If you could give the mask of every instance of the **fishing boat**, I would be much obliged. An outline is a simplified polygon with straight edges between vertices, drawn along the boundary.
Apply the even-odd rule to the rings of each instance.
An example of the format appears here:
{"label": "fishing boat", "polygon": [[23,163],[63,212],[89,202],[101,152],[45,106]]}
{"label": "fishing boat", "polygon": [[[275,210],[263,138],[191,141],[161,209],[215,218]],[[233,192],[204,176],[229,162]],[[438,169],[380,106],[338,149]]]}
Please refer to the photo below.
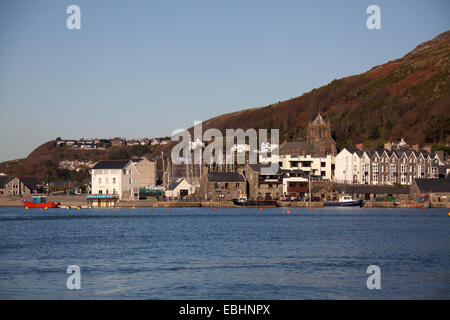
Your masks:
{"label": "fishing boat", "polygon": [[24,207],[27,208],[57,208],[60,206],[60,202],[47,202],[47,197],[45,196],[32,196],[32,201],[28,201],[24,200]]}
{"label": "fishing boat", "polygon": [[248,200],[246,196],[247,195],[242,195],[238,198],[234,198],[233,201],[234,205],[238,206],[249,207],[275,207],[277,206],[277,202],[273,200]]}
{"label": "fishing boat", "polygon": [[339,199],[338,201],[326,202],[325,201],[324,206],[329,207],[362,207],[363,201],[364,200],[355,200],[350,196],[346,195],[342,195]]}

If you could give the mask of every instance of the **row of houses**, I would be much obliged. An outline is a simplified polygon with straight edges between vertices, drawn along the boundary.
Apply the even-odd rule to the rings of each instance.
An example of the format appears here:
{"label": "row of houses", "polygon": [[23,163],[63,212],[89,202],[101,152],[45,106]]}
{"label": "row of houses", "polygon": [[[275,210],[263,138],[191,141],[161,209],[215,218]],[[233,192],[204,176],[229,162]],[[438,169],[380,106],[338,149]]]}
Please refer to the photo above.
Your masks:
{"label": "row of houses", "polygon": [[169,143],[171,139],[165,138],[153,138],[133,139],[129,140],[122,138],[117,137],[112,139],[85,139],[83,138],[78,140],[72,139],[62,139],[58,137],[55,141],[57,145],[61,146],[65,146],[69,147],[73,149],[98,150],[104,150],[109,147],[125,146],[146,145],[164,145]]}

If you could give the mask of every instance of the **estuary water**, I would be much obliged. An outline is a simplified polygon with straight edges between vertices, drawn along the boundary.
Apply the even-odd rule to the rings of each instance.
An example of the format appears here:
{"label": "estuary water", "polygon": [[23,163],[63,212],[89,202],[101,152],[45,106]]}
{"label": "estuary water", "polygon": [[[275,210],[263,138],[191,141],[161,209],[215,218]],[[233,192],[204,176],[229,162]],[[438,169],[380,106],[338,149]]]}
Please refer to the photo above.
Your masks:
{"label": "estuary water", "polygon": [[[106,209],[73,209],[25,210],[21,208],[0,208],[0,299],[450,299],[450,222],[449,209],[398,209],[322,208],[313,210],[301,208],[227,209],[185,208],[161,209],[138,208]],[[81,290],[69,290],[66,286],[68,265],[78,265],[81,271]],[[369,290],[366,285],[369,265],[379,265],[381,272],[381,289]]]}

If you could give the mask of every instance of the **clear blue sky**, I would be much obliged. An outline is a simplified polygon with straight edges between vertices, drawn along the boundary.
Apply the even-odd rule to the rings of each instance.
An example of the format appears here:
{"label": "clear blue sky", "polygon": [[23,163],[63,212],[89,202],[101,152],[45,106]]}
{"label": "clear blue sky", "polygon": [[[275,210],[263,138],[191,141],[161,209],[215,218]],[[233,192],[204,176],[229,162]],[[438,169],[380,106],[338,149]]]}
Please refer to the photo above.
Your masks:
{"label": "clear blue sky", "polygon": [[[1,0],[0,9],[0,161],[23,157],[43,142],[60,136],[67,138],[119,136],[133,138],[169,135],[176,128],[193,126],[193,120],[205,120],[213,116],[246,108],[262,106],[294,97],[341,77],[364,72],[373,66],[401,57],[420,43],[450,29],[450,1],[347,0],[343,1],[263,1],[227,0],[151,1],[61,0],[47,1]],[[367,30],[366,25],[366,7],[374,3],[381,7],[381,30]],[[81,30],[67,30],[66,25],[66,9],[71,3],[81,7]]]}

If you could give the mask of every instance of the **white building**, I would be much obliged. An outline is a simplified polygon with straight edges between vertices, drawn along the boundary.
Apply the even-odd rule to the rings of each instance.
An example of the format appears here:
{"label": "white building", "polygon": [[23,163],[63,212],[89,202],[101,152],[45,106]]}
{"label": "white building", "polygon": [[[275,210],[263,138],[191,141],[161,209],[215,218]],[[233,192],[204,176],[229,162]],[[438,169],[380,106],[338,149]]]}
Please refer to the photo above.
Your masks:
{"label": "white building", "polygon": [[195,191],[194,186],[188,182],[183,178],[178,178],[171,184],[170,184],[165,192],[165,196],[166,198],[177,199],[182,199],[194,193]]}
{"label": "white building", "polygon": [[97,163],[92,169],[92,195],[116,195],[119,200],[132,200],[139,199],[139,178],[140,174],[134,163],[130,160],[105,160]]}
{"label": "white building", "polygon": [[330,155],[325,156],[321,157],[316,157],[309,155],[296,155],[287,154],[279,156],[281,169],[286,170],[300,170],[306,173],[307,175],[320,177],[325,180],[331,180],[333,175],[334,163],[334,156]]}
{"label": "white building", "polygon": [[364,149],[352,148],[345,148],[335,157],[335,164],[334,181],[341,183],[366,184],[378,185],[381,184],[396,185],[394,184],[409,185],[417,178],[439,178],[439,167],[444,166],[437,153],[432,153],[422,150],[398,150],[392,151],[387,149],[371,148]]}

